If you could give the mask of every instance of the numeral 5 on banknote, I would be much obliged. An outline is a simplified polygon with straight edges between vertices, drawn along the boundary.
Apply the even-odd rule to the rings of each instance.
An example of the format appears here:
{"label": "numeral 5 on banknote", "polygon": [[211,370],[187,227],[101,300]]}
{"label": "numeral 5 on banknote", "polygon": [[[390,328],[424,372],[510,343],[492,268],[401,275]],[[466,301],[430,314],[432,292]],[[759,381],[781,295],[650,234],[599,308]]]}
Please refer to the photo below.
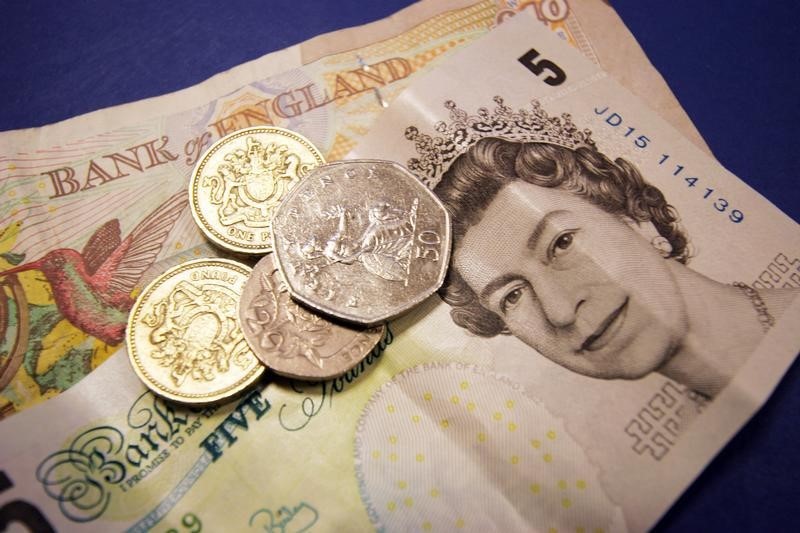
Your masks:
{"label": "numeral 5 on banknote", "polygon": [[527,68],[534,74],[541,77],[542,81],[548,85],[553,86],[558,86],[564,83],[567,78],[566,74],[562,68],[552,61],[547,59],[541,58],[539,53],[536,49],[532,48],[519,58],[519,62]]}
{"label": "numeral 5 on banknote", "polygon": [[[26,526],[29,530],[37,532],[46,533],[55,531],[54,529],[38,507],[29,502],[18,499],[13,499],[7,502],[0,501],[0,530],[6,531],[11,524],[18,524]],[[0,471],[0,498],[4,497],[14,486],[12,480],[8,477],[4,471]]]}

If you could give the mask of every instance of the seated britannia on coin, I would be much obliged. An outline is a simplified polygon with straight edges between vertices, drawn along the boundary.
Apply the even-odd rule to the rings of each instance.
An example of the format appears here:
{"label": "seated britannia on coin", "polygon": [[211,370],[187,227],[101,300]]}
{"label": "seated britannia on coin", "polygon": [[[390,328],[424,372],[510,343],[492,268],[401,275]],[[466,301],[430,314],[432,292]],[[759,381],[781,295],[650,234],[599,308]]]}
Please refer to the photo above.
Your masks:
{"label": "seated britannia on coin", "polygon": [[687,267],[692,251],[677,213],[659,189],[646,182],[636,167],[621,157],[613,160],[598,150],[589,130],[579,130],[568,115],[550,117],[536,100],[530,109],[514,110],[497,96],[494,110],[482,108],[473,116],[447,101],[451,122],[436,124],[440,136],[426,135],[411,125],[405,132],[421,156],[408,161],[409,168],[436,192],[451,214],[453,241],[450,270],[440,293],[450,306],[453,322],[480,337],[511,334],[555,363],[580,374],[603,379],[637,379],[656,371],[710,398],[720,392],[796,295],[795,289],[756,290],[739,282],[728,286]]}
{"label": "seated britannia on coin", "polygon": [[348,233],[348,211],[338,205],[335,210],[339,220],[336,232],[329,238],[322,253],[332,263],[340,262],[348,264],[359,260],[369,272],[384,279],[392,281],[405,281],[413,242],[418,201],[414,202],[408,212],[392,206],[388,201],[381,201],[369,207],[367,214],[368,226],[355,238]]}

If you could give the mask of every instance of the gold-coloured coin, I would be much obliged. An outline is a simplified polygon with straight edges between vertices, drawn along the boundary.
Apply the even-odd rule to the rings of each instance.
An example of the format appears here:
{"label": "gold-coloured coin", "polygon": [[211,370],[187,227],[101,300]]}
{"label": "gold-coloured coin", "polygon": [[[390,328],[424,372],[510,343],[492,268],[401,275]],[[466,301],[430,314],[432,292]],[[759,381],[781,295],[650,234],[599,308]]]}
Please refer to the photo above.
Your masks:
{"label": "gold-coloured coin", "polygon": [[130,361],[137,375],[152,391],[166,398],[184,403],[204,404],[226,399],[245,389],[259,378],[265,368],[251,350],[243,335],[238,317],[238,304],[244,286],[251,272],[250,268],[228,259],[198,259],[171,268],[148,285],[138,297],[129,317],[126,338]]}
{"label": "gold-coloured coin", "polygon": [[194,219],[209,240],[227,250],[250,254],[263,254],[272,250],[271,227],[272,212],[286,193],[290,190],[312,169],[325,163],[323,156],[309,140],[298,134],[282,128],[265,126],[242,129],[226,136],[214,143],[196,165],[190,181],[190,205]]}

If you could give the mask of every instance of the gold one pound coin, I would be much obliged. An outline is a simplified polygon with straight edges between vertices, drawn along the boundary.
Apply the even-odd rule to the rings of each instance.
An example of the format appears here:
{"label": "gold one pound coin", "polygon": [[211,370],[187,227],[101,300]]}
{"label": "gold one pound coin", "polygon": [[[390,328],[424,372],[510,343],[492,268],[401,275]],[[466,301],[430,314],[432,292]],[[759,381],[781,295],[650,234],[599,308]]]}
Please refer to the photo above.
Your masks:
{"label": "gold one pound coin", "polygon": [[222,259],[199,259],[173,267],[149,284],[139,296],[129,316],[126,338],[129,357],[136,374],[156,394],[175,401],[193,404],[205,404],[225,399],[235,395],[256,381],[265,369],[248,345],[243,335],[238,317],[238,304],[244,286],[251,272],[250,268],[230,260]]}
{"label": "gold one pound coin", "polygon": [[228,251],[250,254],[264,254],[272,250],[271,229],[272,212],[286,193],[290,190],[312,169],[325,163],[323,156],[311,142],[297,133],[279,127],[253,127],[240,130],[226,136],[214,143],[196,165],[190,181],[190,205],[194,219],[209,240]]}

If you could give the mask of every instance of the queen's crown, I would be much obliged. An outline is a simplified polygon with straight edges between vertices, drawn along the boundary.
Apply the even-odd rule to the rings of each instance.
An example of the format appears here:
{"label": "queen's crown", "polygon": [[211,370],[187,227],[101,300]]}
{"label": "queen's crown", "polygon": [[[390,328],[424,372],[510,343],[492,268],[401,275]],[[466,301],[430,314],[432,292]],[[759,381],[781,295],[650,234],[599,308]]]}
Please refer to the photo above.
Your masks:
{"label": "queen's crown", "polygon": [[467,112],[456,107],[455,103],[449,100],[444,103],[445,107],[450,110],[450,125],[444,121],[437,122],[434,127],[442,136],[433,136],[421,133],[416,126],[409,126],[405,132],[405,137],[415,143],[415,147],[420,156],[408,160],[407,167],[429,187],[433,188],[449,165],[455,158],[480,139],[486,137],[497,137],[512,141],[549,143],[571,149],[595,146],[590,130],[579,130],[573,123],[570,115],[565,113],[558,117],[550,117],[544,110],[538,100],[531,100],[531,110],[523,109],[516,111],[504,104],[504,99],[496,95],[493,99],[497,105],[492,112],[483,107],[479,108],[476,115],[469,116]]}

